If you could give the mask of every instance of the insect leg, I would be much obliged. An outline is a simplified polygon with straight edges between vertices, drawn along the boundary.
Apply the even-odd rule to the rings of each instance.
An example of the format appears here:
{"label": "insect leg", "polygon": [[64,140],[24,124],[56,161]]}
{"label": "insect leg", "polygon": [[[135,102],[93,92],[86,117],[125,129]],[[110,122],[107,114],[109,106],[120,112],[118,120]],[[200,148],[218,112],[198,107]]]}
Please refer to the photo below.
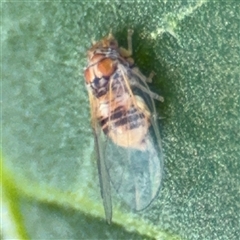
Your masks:
{"label": "insect leg", "polygon": [[[156,73],[152,71],[149,75],[147,79],[146,77],[146,82],[151,83],[152,83],[152,78],[153,78],[155,74]],[[139,72],[140,72],[140,71],[139,70]]]}
{"label": "insect leg", "polygon": [[152,83],[152,78],[154,77],[155,73],[154,71],[151,72],[148,77],[144,76],[137,67],[133,67],[135,68],[132,68],[132,70],[134,73],[135,74],[143,81],[148,83]]}
{"label": "insect leg", "polygon": [[136,82],[137,83],[133,85],[138,88],[147,94],[154,99],[160,101],[160,102],[164,102],[164,98],[161,96],[151,91],[142,85]]}
{"label": "insect leg", "polygon": [[[133,30],[129,29],[128,32],[127,40],[128,42],[128,49],[127,49],[120,47],[119,49],[120,55],[124,57],[125,58],[130,58],[130,57],[132,54],[132,38]],[[133,61],[133,59],[130,60]]]}
{"label": "insect leg", "polygon": [[[135,68],[131,71],[139,78],[130,78],[130,80],[129,82],[132,87],[135,87],[139,89],[145,93],[147,94],[154,99],[155,99],[162,102],[164,101],[164,98],[161,96],[151,91],[150,90],[147,86],[143,86],[146,85],[147,79],[137,68]],[[143,85],[136,80],[139,79],[143,82],[144,85]],[[149,77],[151,79],[154,73],[152,72]]]}
{"label": "insect leg", "polygon": [[134,30],[130,29],[128,31],[127,41],[128,39],[128,48],[129,56],[133,55],[132,54],[132,39],[133,31]]}

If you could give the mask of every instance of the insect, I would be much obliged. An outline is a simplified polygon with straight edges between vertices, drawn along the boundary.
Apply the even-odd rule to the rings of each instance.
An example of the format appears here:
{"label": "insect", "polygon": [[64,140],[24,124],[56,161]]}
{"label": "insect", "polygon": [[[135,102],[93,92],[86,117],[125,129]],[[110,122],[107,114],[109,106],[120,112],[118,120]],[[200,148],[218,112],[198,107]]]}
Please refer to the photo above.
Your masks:
{"label": "insect", "polygon": [[147,82],[151,82],[151,77],[147,78],[139,71],[131,57],[132,53],[132,38],[133,30],[128,30],[128,49],[123,48],[118,46],[118,42],[111,33],[101,40],[92,45],[87,54],[88,58],[88,64],[84,72],[85,80],[89,96],[91,115],[91,121],[95,140],[99,178],[106,219],[109,224],[112,222],[112,211],[111,188],[112,186],[118,194],[130,208],[137,211],[142,210],[149,206],[158,193],[162,181],[163,163],[163,159],[155,107],[153,99],[163,101],[162,97],[150,91]]}

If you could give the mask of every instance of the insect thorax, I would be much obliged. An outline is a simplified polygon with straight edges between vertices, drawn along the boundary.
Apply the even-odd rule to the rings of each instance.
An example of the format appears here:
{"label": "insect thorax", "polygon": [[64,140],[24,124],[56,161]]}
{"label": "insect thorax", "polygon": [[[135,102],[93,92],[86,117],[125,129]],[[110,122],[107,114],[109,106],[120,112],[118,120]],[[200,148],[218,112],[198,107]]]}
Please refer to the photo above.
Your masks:
{"label": "insect thorax", "polygon": [[85,72],[85,77],[87,85],[89,90],[91,90],[93,94],[96,98],[100,98],[109,92],[110,88],[112,93],[116,96],[122,93],[120,89],[123,89],[125,85],[123,77],[118,67],[120,64],[129,71],[129,63],[123,58],[120,55],[115,49],[111,49],[96,49]]}

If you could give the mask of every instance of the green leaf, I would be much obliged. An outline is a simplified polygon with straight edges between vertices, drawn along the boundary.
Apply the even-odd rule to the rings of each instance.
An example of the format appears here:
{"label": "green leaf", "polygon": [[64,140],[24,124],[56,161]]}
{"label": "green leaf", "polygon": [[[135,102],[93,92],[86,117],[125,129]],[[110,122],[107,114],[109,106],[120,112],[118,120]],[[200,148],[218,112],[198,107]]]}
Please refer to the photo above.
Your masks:
{"label": "green leaf", "polygon": [[[239,37],[239,20],[240,4],[236,1],[202,1],[134,1],[24,2],[5,2],[1,3],[2,47],[2,125],[2,149],[4,160],[2,164],[2,185],[4,217],[2,232],[3,239],[199,239],[238,239],[240,227],[238,213],[240,209],[239,145],[240,141],[239,128],[240,124],[239,77],[240,48]],[[150,86],[153,91],[164,96],[165,103],[156,103],[159,114],[162,118],[159,122],[165,156],[165,176],[163,185],[158,197],[151,207],[141,213],[132,213],[123,207],[118,197],[114,196],[113,225],[106,224],[100,194],[90,122],[89,105],[83,77],[83,69],[86,64],[86,53],[92,39],[98,40],[112,30],[122,47],[127,45],[126,37],[128,28],[134,29],[133,44],[135,62],[146,76],[153,70],[156,74],[154,81]]]}

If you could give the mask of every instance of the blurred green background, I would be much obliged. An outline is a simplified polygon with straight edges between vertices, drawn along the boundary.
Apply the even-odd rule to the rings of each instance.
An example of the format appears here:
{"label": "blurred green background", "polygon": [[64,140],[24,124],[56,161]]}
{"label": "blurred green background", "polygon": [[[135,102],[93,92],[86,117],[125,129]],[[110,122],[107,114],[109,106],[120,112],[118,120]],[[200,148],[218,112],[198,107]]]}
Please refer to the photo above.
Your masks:
{"label": "blurred green background", "polygon": [[[1,3],[2,89],[3,116],[2,121],[2,151],[3,227],[2,238],[31,239],[220,239],[239,239],[240,233],[240,140],[240,103],[239,99],[240,87],[239,75],[240,51],[239,31],[240,27],[240,3],[236,1],[122,1],[37,2],[8,2]],[[87,93],[84,84],[83,69],[86,64],[86,52],[91,44],[91,40],[98,40],[112,30],[122,46],[127,46],[126,33],[129,28],[134,29],[133,44],[135,62],[146,76],[153,70],[156,74],[150,89],[166,98],[164,103],[156,103],[158,113],[162,118],[159,122],[165,159],[165,176],[161,192],[155,202],[146,211],[135,214],[120,206],[120,200],[115,196],[113,223],[110,227],[105,222],[97,175]]]}

